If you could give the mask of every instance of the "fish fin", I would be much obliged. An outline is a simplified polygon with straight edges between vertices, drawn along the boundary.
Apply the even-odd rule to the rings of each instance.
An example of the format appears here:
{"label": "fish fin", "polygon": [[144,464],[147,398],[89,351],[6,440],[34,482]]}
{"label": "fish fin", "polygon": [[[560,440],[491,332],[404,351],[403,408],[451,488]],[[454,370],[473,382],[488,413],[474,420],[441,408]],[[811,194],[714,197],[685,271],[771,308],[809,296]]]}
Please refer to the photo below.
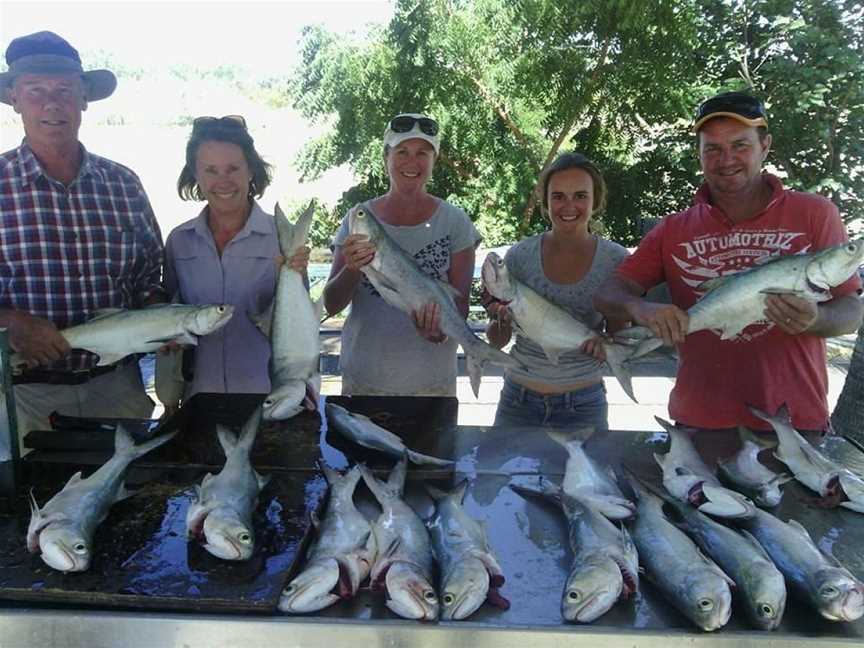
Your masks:
{"label": "fish fin", "polygon": [[122,424],[118,424],[115,429],[114,450],[115,454],[122,454],[134,452],[135,444],[134,439]]}
{"label": "fish fin", "polygon": [[728,274],[727,276],[723,276],[712,278],[700,283],[696,288],[698,291],[702,292],[706,295],[711,292],[718,289],[723,285],[727,283],[730,277]]}
{"label": "fish fin", "polygon": [[[145,442],[133,447],[131,451],[136,459],[141,457],[147,454],[153,450],[165,444],[171,440],[177,435],[177,431],[175,429],[174,431],[156,436]],[[122,426],[118,424],[117,429],[120,430]]]}
{"label": "fish fin", "polygon": [[482,381],[483,369],[484,363],[470,355],[467,355],[466,360],[466,366],[472,391],[476,399],[479,398],[479,391]]}
{"label": "fish fin", "polygon": [[775,475],[772,479],[767,482],[766,486],[779,486],[789,482],[795,479],[794,475],[788,472],[783,472]]}
{"label": "fish fin", "polygon": [[79,482],[83,480],[81,470],[71,476],[64,487],[64,489],[73,486]]}
{"label": "fish fin", "polygon": [[315,203],[313,199],[307,206],[294,224],[290,223],[278,203],[274,204],[274,217],[277,228],[277,239],[279,243],[281,253],[287,258],[293,255],[297,249],[306,243],[309,229],[313,220]]}
{"label": "fish fin", "polygon": [[671,431],[676,428],[674,424],[658,416],[654,416],[655,421],[657,421],[665,431],[671,435]]}
{"label": "fish fin", "polygon": [[377,479],[372,472],[367,466],[361,464],[361,472],[363,480],[376,499],[382,506],[387,501],[393,498],[395,495],[388,486],[388,484]]}
{"label": "fish fin", "polygon": [[216,428],[217,436],[226,458],[230,456],[238,445],[237,435],[227,427],[217,424]]}
{"label": "fish fin", "polygon": [[578,451],[582,446],[585,440],[592,436],[596,429],[594,426],[583,426],[578,428],[566,431],[558,428],[550,428],[546,430],[547,436],[554,441],[566,449],[568,453],[572,450]]}
{"label": "fish fin", "polygon": [[119,487],[116,495],[114,499],[114,503],[119,502],[132,496],[134,493],[126,488],[125,483],[121,483]]}
{"label": "fish fin", "polygon": [[720,333],[720,339],[725,341],[732,339],[739,335],[749,324],[745,322],[736,322],[733,324],[729,324],[719,329]]}
{"label": "fish fin", "polygon": [[320,467],[323,473],[328,484],[332,486],[338,482],[343,476],[337,471],[322,462],[319,467]]}
{"label": "fish fin", "polygon": [[93,316],[86,321],[91,322],[108,317],[124,311],[126,309],[118,308],[102,308],[94,311]]}
{"label": "fish fin", "polygon": [[758,291],[762,294],[771,295],[786,295],[803,296],[807,294],[802,291],[779,287],[768,287]]}
{"label": "fish fin", "polygon": [[442,459],[432,456],[422,454],[406,448],[406,453],[410,461],[415,464],[422,465],[449,466],[454,464],[454,461]]}
{"label": "fish fin", "polygon": [[29,553],[37,553],[39,549],[38,534],[45,525],[44,520],[34,494],[32,486],[29,491],[29,503],[31,511],[31,518],[28,526],[27,537],[27,549]]}
{"label": "fish fin", "polygon": [[254,313],[250,311],[247,311],[247,316],[256,328],[263,336],[269,340],[272,332],[273,310],[275,302],[274,298],[262,313]]}
{"label": "fish fin", "polygon": [[541,475],[537,486],[531,486],[509,483],[508,487],[515,492],[524,498],[538,497],[542,499],[549,499],[561,505],[563,500],[563,491],[560,486],[550,480],[544,479]]}
{"label": "fish fin", "polygon": [[741,519],[752,518],[755,512],[755,505],[746,497],[732,490],[703,483],[701,492],[708,501],[697,507],[700,511],[720,517]]}
{"label": "fish fin", "polygon": [[99,360],[96,365],[100,367],[105,366],[117,363],[124,358],[129,354],[124,353],[118,354],[102,353],[104,354],[99,354]]}
{"label": "fish fin", "polygon": [[554,349],[540,345],[544,353],[551,364],[557,366],[559,365],[560,357],[563,351],[559,349]]}
{"label": "fish fin", "polygon": [[790,519],[787,521],[787,525],[794,529],[802,535],[808,541],[812,544],[814,544],[812,538],[806,528],[797,521],[798,520]]}
{"label": "fish fin", "polygon": [[214,478],[213,472],[212,474],[208,472],[203,478],[199,488],[198,486],[199,494],[199,502],[200,500],[200,494],[201,488],[205,487],[208,483],[208,482]]}
{"label": "fish fin", "polygon": [[265,486],[269,483],[271,479],[271,475],[262,475],[253,469],[253,474],[255,477],[258,484],[259,491],[264,489]]}
{"label": "fish fin", "polygon": [[744,529],[738,529],[739,533],[755,547],[760,555],[764,557],[767,560],[773,563],[772,559],[770,557],[767,552],[764,548],[759,542],[751,533]]}
{"label": "fish fin", "polygon": [[253,446],[260,427],[263,413],[263,406],[258,406],[253,412],[243,425],[239,434],[236,439],[236,447],[243,449],[248,456]]}
{"label": "fish fin", "polygon": [[387,486],[394,491],[401,497],[404,492],[404,487],[407,474],[407,458],[404,453],[392,470],[387,480]]}
{"label": "fish fin", "polygon": [[436,502],[442,501],[447,499],[449,495],[448,493],[428,483],[424,483],[424,487],[425,489],[432,499]]}
{"label": "fish fin", "polygon": [[634,402],[638,402],[635,396],[632,383],[632,375],[626,363],[635,351],[617,344],[604,343],[604,348],[606,356],[606,363],[628,397]]}
{"label": "fish fin", "polygon": [[725,572],[717,563],[702,552],[702,550],[697,547],[696,551],[702,559],[709,567],[713,571],[724,580],[726,581],[730,588],[737,588],[737,585],[733,579],[725,573]]}
{"label": "fish fin", "polygon": [[362,269],[372,282],[374,286],[384,300],[392,306],[407,313],[411,313],[413,309],[409,302],[399,291],[398,287],[394,284],[384,275],[370,265],[365,265]]}
{"label": "fish fin", "polygon": [[739,436],[742,446],[749,441],[763,449],[773,448],[777,446],[777,441],[764,436],[757,435],[754,431],[747,427],[740,424],[737,428]]}

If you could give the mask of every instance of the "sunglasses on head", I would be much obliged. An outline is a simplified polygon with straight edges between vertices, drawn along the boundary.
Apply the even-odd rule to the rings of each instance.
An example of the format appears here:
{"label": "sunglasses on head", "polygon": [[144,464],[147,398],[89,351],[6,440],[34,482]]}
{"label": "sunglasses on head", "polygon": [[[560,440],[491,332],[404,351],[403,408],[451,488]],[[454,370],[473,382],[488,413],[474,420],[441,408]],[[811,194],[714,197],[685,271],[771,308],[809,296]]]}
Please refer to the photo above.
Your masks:
{"label": "sunglasses on head", "polygon": [[409,132],[414,129],[415,123],[422,132],[429,136],[437,136],[439,129],[438,123],[433,119],[426,117],[403,116],[394,117],[390,122],[389,127],[392,132],[397,133],[404,133]]}
{"label": "sunglasses on head", "polygon": [[767,121],[767,117],[763,104],[758,98],[740,93],[729,93],[709,98],[700,105],[697,112],[696,122],[714,113],[723,112],[738,114],[748,119],[756,119],[761,118]]}
{"label": "sunglasses on head", "polygon": [[194,129],[216,125],[246,129],[247,127],[245,120],[241,115],[227,115],[222,117],[204,116],[195,118],[192,123]]}

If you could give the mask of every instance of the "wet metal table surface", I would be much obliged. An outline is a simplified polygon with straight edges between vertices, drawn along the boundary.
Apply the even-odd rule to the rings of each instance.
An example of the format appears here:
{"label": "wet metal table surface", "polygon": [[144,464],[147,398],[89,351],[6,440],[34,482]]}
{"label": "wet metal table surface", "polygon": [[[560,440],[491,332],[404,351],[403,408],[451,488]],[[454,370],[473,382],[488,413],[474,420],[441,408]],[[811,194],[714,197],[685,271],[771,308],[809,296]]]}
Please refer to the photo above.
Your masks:
{"label": "wet metal table surface", "polygon": [[[484,606],[467,622],[421,624],[397,619],[373,593],[362,591],[356,599],[310,616],[243,619],[226,616],[103,613],[87,615],[85,624],[72,611],[44,610],[34,615],[10,608],[0,613],[0,636],[43,636],[42,626],[70,629],[78,640],[67,645],[150,646],[135,640],[136,628],[147,628],[147,637],[162,645],[217,646],[243,645],[353,646],[361,645],[464,646],[566,646],[629,645],[651,646],[700,645],[740,645],[808,646],[861,643],[864,622],[841,624],[825,621],[801,602],[790,598],[781,628],[772,634],[753,631],[737,608],[725,629],[709,634],[698,632],[643,578],[640,595],[621,603],[590,626],[562,624],[559,602],[571,559],[566,522],[556,506],[524,499],[507,487],[510,482],[534,482],[540,474],[560,482],[567,453],[541,430],[456,426],[446,407],[417,416],[410,399],[400,399],[401,416],[393,414],[396,403],[392,398],[388,410],[372,398],[356,402],[348,409],[364,410],[402,435],[407,445],[418,451],[456,460],[455,471],[410,468],[406,498],[423,518],[432,512],[432,503],[422,485],[426,480],[446,489],[467,478],[472,482],[464,503],[469,514],[484,521],[507,579],[500,592],[512,602],[509,611]],[[795,518],[807,528],[819,546],[831,552],[859,578],[864,578],[864,516],[844,509],[823,510],[810,503],[811,493],[794,481],[784,486],[784,500],[774,513],[784,520]],[[276,472],[315,474],[314,462],[322,461],[340,470],[355,460],[367,461],[383,474],[394,462],[338,438],[312,419],[303,424],[302,438],[290,437],[304,455],[275,468]],[[604,437],[590,439],[584,447],[599,463],[617,464],[623,460],[638,473],[659,481],[652,453],[665,451],[665,434],[613,431]],[[864,455],[842,438],[825,440],[824,451],[864,473]],[[732,453],[738,441],[730,436],[718,435],[697,440],[706,462]],[[366,487],[359,487],[355,500],[370,519],[378,512]],[[92,644],[95,628],[115,643]],[[255,463],[279,463],[272,452]],[[289,424],[276,432],[292,434]],[[5,635],[7,628],[19,634]]]}

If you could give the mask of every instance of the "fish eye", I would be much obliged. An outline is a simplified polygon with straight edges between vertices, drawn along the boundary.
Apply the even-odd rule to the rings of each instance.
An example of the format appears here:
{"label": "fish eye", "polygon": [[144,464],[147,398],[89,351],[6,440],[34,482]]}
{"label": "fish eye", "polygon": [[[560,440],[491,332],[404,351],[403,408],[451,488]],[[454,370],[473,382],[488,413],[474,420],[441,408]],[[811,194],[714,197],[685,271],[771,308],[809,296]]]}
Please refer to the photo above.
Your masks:
{"label": "fish eye", "polygon": [[573,602],[578,602],[581,598],[581,593],[577,590],[570,590],[567,594],[568,599]]}
{"label": "fish eye", "polygon": [[703,611],[711,611],[714,607],[714,603],[711,599],[703,598],[698,601],[698,607]]}
{"label": "fish eye", "polygon": [[819,592],[820,596],[827,598],[833,598],[837,596],[840,592],[836,588],[830,585],[826,585]]}
{"label": "fish eye", "polygon": [[426,590],[423,595],[425,600],[428,602],[432,603],[437,601],[437,597],[436,593],[432,590]]}
{"label": "fish eye", "polygon": [[85,544],[81,542],[77,543],[73,546],[73,551],[78,554],[81,555],[85,554],[87,552],[87,548]]}
{"label": "fish eye", "polygon": [[764,603],[759,606],[759,611],[762,616],[768,618],[773,618],[775,614],[774,615],[774,610],[772,606]]}
{"label": "fish eye", "polygon": [[455,597],[453,594],[449,593],[445,593],[442,600],[445,605],[450,605],[454,603],[455,601]]}
{"label": "fish eye", "polygon": [[225,310],[226,310],[224,306],[218,306],[217,308],[217,312],[221,314],[225,312]]}
{"label": "fish eye", "polygon": [[272,407],[274,405],[274,401],[272,398],[268,398],[264,400],[263,405],[266,408]]}
{"label": "fish eye", "polygon": [[251,543],[251,534],[247,532],[242,532],[238,535],[238,539],[242,544],[247,544]]}
{"label": "fish eye", "polygon": [[287,586],[283,591],[283,594],[288,595],[289,595],[293,594],[296,588],[296,586],[293,582]]}
{"label": "fish eye", "polygon": [[847,245],[847,250],[851,252],[855,252],[856,251],[856,247],[854,243],[849,243],[851,244]]}

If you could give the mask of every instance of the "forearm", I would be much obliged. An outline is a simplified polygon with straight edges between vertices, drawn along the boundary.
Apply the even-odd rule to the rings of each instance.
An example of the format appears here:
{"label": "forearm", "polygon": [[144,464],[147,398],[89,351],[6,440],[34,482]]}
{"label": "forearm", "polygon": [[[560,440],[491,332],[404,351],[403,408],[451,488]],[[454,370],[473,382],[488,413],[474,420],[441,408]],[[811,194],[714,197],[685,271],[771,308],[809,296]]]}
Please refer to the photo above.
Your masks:
{"label": "forearm", "polygon": [[603,315],[609,321],[616,321],[621,322],[632,321],[636,319],[635,314],[639,306],[643,301],[642,296],[644,291],[637,283],[617,276],[613,276],[606,280],[595,293],[593,299],[594,308]]}
{"label": "forearm", "polygon": [[858,330],[861,325],[864,312],[864,305],[856,296],[848,295],[817,305],[817,317],[814,323],[806,330],[806,334],[822,337],[832,337],[852,333]]}
{"label": "forearm", "polygon": [[334,276],[329,279],[324,289],[323,296],[325,309],[330,316],[340,312],[350,303],[362,277],[362,272],[358,270],[352,270],[344,266]]}
{"label": "forearm", "polygon": [[506,324],[499,321],[490,321],[486,329],[486,334],[489,344],[496,348],[501,349],[509,342],[512,336],[512,328],[508,321]]}

